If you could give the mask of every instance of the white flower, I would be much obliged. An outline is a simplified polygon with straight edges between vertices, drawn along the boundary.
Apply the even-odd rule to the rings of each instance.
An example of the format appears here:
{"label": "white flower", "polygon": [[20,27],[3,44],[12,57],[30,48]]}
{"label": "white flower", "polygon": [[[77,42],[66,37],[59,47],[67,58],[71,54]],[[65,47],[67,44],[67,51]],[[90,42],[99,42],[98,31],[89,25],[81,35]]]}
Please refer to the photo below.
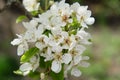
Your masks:
{"label": "white flower", "polygon": [[19,69],[21,72],[22,70],[23,75],[25,76],[30,73],[31,69],[33,72],[38,68],[39,64],[39,55],[38,58],[35,56],[33,56],[30,60],[30,62],[26,62],[21,65]]}
{"label": "white flower", "polygon": [[88,26],[86,25],[90,25],[93,24],[95,20],[94,19],[94,18],[89,16],[91,16],[91,11],[86,9],[89,7],[87,6],[81,6],[77,8],[77,20],[80,21],[81,25],[82,26],[87,28]]}
{"label": "white flower", "polygon": [[83,30],[81,28],[81,30],[77,32],[76,36],[80,38],[79,40],[81,41],[78,41],[82,44],[88,45],[92,43],[88,40],[91,39],[91,35]]}
{"label": "white flower", "polygon": [[26,29],[27,30],[37,29],[36,28],[36,27],[38,24],[37,20],[33,19],[31,20],[29,21],[31,22],[24,22],[22,23],[23,25]]}
{"label": "white flower", "polygon": [[32,65],[29,63],[27,62],[23,64],[20,66],[20,72],[21,70],[23,74],[25,77],[28,73],[29,75],[29,73],[32,69]]}
{"label": "white flower", "polygon": [[49,42],[50,47],[51,46],[58,45],[63,42],[64,38],[64,36],[63,36],[61,28],[59,29],[60,28],[55,28],[51,31],[52,33],[53,34],[49,36],[50,41]]}
{"label": "white flower", "polygon": [[75,68],[74,67],[71,71],[71,75],[76,76],[74,77],[78,77],[82,74],[79,69]]}
{"label": "white flower", "polygon": [[75,38],[74,40],[73,36],[69,36],[68,32],[62,32],[62,34],[64,38],[63,42],[61,44],[63,49],[72,49],[76,43],[75,42]]}
{"label": "white flower", "polygon": [[51,70],[55,72],[55,73],[59,73],[61,71],[62,65],[61,67],[61,62],[57,60],[56,60],[52,61],[52,63]]}
{"label": "white flower", "polygon": [[39,40],[41,36],[42,36],[44,31],[45,31],[44,25],[40,24],[35,32],[35,35],[38,40]]}
{"label": "white flower", "polygon": [[68,53],[64,54],[62,57],[63,63],[68,64],[69,64],[72,59],[72,56]]}
{"label": "white flower", "polygon": [[32,71],[34,72],[39,66],[39,62],[40,58],[38,54],[36,58],[36,56],[33,56],[30,60],[30,62],[32,66]]}
{"label": "white flower", "polygon": [[23,36],[17,34],[18,38],[14,39],[11,43],[13,45],[18,45],[17,52],[17,53],[19,56],[23,54],[24,52],[28,50],[28,44],[26,40],[25,40]]}
{"label": "white flower", "polygon": [[61,71],[62,67],[62,63],[69,64],[72,59],[72,56],[70,54],[66,54],[62,55],[62,53],[54,53],[54,57],[53,55],[54,59],[52,62],[52,66],[51,67],[52,71],[56,72],[54,73],[59,73]]}
{"label": "white flower", "polygon": [[81,7],[79,6],[81,5],[77,2],[76,2],[72,4],[70,8],[71,8],[72,12],[76,12],[75,13],[77,12],[77,8]]}
{"label": "white flower", "polygon": [[75,65],[79,64],[82,59],[82,55],[81,55],[86,48],[84,46],[80,45],[76,45],[73,49],[69,50],[69,55],[70,53],[73,58],[73,64]]}
{"label": "white flower", "polygon": [[36,20],[43,25],[47,26],[48,24],[49,26],[49,21],[50,17],[54,16],[53,15],[50,10],[47,11],[44,13],[37,15],[40,17],[34,19]]}
{"label": "white flower", "polygon": [[31,20],[30,22],[23,22],[24,27],[26,28],[26,33],[25,31],[24,37],[27,41],[28,42],[35,42],[37,40],[36,35],[37,34],[35,34],[37,30],[36,29],[36,28],[38,24],[39,23],[35,20]]}
{"label": "white flower", "polygon": [[47,46],[49,42],[49,38],[47,36],[43,35],[41,35],[38,39],[36,43],[35,42],[35,46],[41,50]]}
{"label": "white flower", "polygon": [[23,4],[26,9],[31,12],[31,11],[35,11],[38,10],[40,3],[37,3],[37,0],[23,0]]}
{"label": "white flower", "polygon": [[21,43],[19,46],[18,44],[17,52],[18,56],[21,56],[24,52],[28,50],[28,44],[25,42]]}
{"label": "white flower", "polygon": [[65,3],[65,0],[61,0],[58,4],[56,1],[56,3],[52,5],[50,9],[54,15],[59,15],[62,19],[62,21],[66,23],[67,22],[71,22],[71,18],[70,20],[69,18],[72,12],[70,8],[70,5],[67,3]]}

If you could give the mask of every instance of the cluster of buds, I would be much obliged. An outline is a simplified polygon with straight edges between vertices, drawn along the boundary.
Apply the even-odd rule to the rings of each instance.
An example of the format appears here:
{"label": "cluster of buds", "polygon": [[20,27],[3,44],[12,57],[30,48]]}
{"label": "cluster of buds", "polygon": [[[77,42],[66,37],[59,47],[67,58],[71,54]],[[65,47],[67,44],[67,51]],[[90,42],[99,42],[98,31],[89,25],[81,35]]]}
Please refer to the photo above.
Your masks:
{"label": "cluster of buds", "polygon": [[[81,66],[87,67],[89,64],[84,61],[89,59],[89,57],[87,56],[83,56],[82,54],[86,49],[86,47],[84,46],[91,44],[90,40],[91,38],[90,34],[85,31],[86,28],[88,28],[88,25],[92,25],[94,22],[95,21],[93,17],[91,17],[91,12],[92,11],[88,10],[88,6],[82,6],[77,2],[70,5],[67,3],[65,3],[65,0],[61,0],[60,2],[55,2],[50,6],[48,10],[40,14],[38,14],[38,17],[34,17],[28,22],[23,22],[23,26],[25,27],[26,31],[22,34],[17,34],[18,38],[14,39],[11,43],[13,45],[18,45],[17,52],[18,55],[21,56],[21,65],[19,69],[19,70],[23,76],[27,75],[31,72],[33,72],[37,71],[41,73],[45,73],[47,76],[47,73],[53,72],[57,74],[61,72],[62,71],[63,72],[65,77],[67,77],[68,70],[69,71],[71,71],[71,75],[73,75],[77,77],[79,77],[81,74],[80,70],[78,68]],[[28,11],[34,11],[39,10],[40,3],[37,2],[37,0],[23,0],[23,4]],[[43,65],[45,69],[41,72],[39,71],[42,71],[41,68]],[[50,72],[46,72],[47,69]]]}

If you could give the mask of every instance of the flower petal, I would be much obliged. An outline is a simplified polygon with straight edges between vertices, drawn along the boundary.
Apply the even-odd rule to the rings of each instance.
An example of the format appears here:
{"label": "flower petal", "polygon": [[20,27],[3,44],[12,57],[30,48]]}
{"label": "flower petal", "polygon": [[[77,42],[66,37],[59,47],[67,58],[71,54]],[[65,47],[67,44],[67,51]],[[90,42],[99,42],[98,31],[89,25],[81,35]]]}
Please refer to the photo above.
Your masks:
{"label": "flower petal", "polygon": [[63,63],[68,64],[69,64],[72,59],[72,56],[69,54],[64,54],[62,57]]}
{"label": "flower petal", "polygon": [[96,20],[92,17],[85,20],[85,21],[88,25],[92,25],[95,21]]}
{"label": "flower petal", "polygon": [[82,74],[79,69],[75,68],[74,67],[71,71],[71,75],[76,76],[74,77],[78,77]]}
{"label": "flower petal", "polygon": [[51,68],[53,72],[58,73],[61,71],[61,66],[62,68],[61,64],[62,63],[56,60],[55,59],[52,63],[52,64]]}
{"label": "flower petal", "polygon": [[13,45],[19,45],[21,43],[21,39],[15,39],[10,43]]}
{"label": "flower petal", "polygon": [[18,56],[21,56],[24,52],[24,44],[23,46],[22,44],[18,46],[17,51]]}
{"label": "flower petal", "polygon": [[29,63],[25,63],[20,66],[20,70],[24,72],[24,71],[28,71],[32,70],[32,65]]}
{"label": "flower petal", "polygon": [[82,59],[83,58],[79,55],[75,55],[77,56],[74,56],[74,65],[77,65]]}

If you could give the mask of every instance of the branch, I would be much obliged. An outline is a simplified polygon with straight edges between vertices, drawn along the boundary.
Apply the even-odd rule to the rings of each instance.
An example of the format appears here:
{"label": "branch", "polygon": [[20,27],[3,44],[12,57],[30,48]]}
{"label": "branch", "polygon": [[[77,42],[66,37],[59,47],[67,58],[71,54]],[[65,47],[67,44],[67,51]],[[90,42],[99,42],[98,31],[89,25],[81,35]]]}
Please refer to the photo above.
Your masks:
{"label": "branch", "polygon": [[4,11],[13,5],[14,5],[20,8],[21,10],[24,14],[24,16],[25,14],[30,21],[32,19],[32,15],[28,12],[19,0],[15,0],[17,1],[12,1],[10,2],[8,1],[5,6],[1,9],[0,8],[0,13],[4,12]]}
{"label": "branch", "polygon": [[9,5],[5,5],[1,10],[0,8],[0,13],[4,12],[5,10],[9,8]]}
{"label": "branch", "polygon": [[32,16],[30,12],[27,11],[20,1],[18,1],[14,4],[17,6],[21,9],[24,14],[25,15],[26,15],[29,20],[31,20],[33,16]]}

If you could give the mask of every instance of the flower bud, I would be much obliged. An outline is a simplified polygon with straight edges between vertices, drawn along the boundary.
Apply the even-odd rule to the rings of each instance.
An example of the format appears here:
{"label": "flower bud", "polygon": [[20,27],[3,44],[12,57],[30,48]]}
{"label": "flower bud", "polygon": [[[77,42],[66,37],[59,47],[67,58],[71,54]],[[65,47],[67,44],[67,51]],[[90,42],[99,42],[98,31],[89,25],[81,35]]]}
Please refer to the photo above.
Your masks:
{"label": "flower bud", "polygon": [[43,73],[41,73],[40,76],[41,80],[43,80],[45,78],[45,74]]}

